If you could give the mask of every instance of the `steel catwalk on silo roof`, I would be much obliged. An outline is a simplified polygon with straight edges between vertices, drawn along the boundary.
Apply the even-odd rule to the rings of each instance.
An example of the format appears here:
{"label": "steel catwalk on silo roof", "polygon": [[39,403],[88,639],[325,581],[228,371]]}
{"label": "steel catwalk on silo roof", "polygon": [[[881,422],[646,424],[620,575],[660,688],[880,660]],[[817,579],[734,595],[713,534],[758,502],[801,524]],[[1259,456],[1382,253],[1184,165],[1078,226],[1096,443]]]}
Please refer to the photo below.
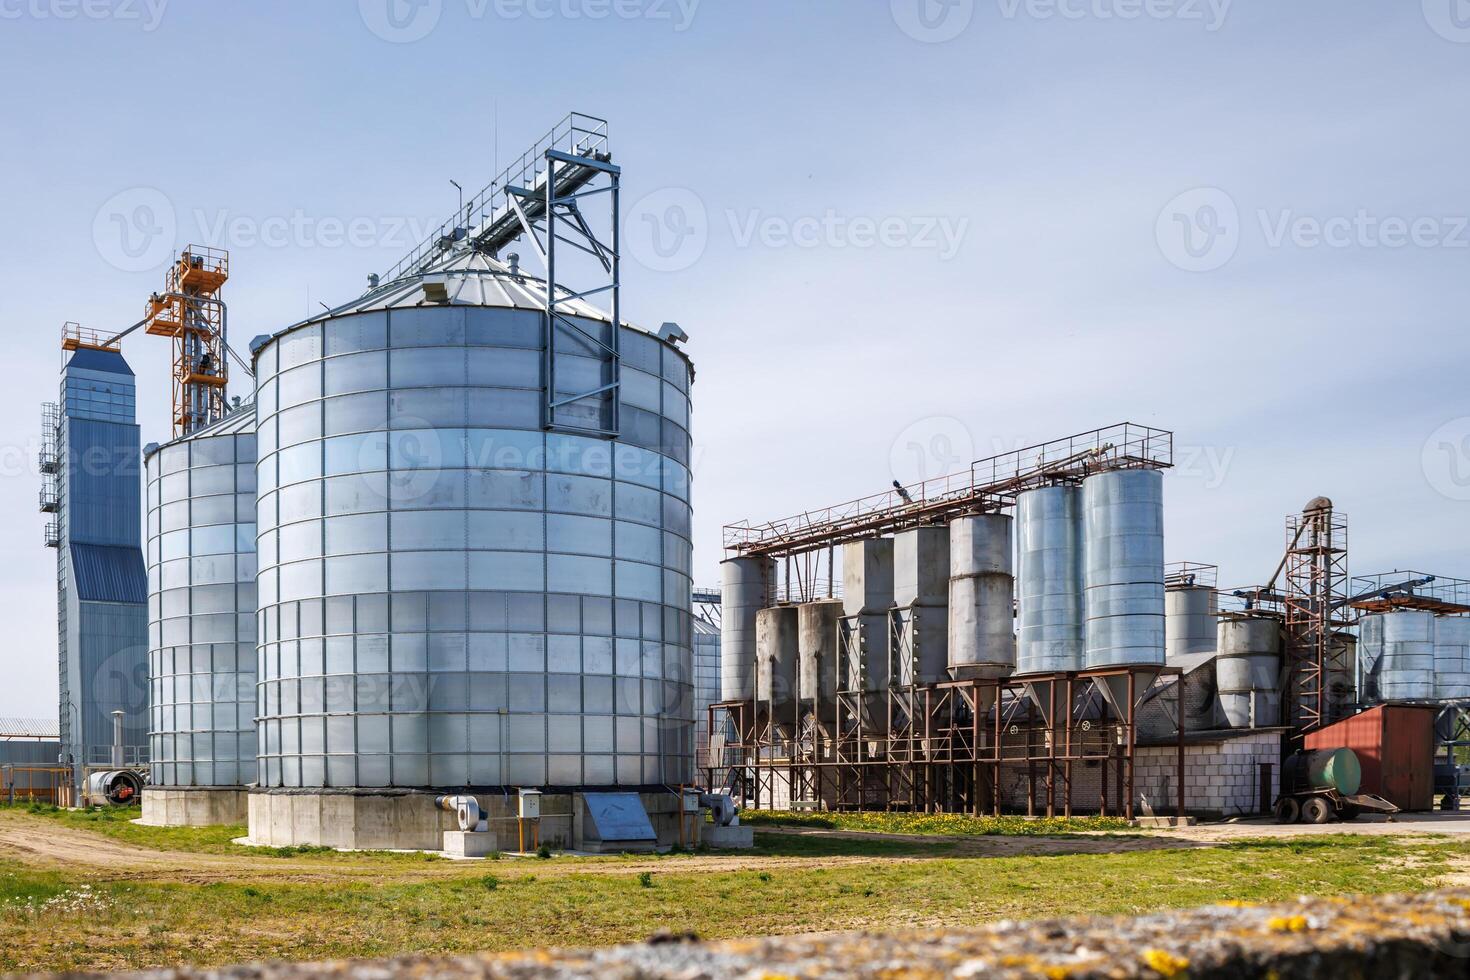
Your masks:
{"label": "steel catwalk on silo roof", "polygon": [[[248,405],[209,427],[157,449],[146,457],[150,638],[149,660],[151,774],[145,809],[155,788],[185,787],[240,788],[256,781],[256,628],[257,610],[255,410]],[[198,822],[149,813],[149,822]]]}
{"label": "steel catwalk on silo roof", "polygon": [[[260,455],[260,779],[262,787],[662,786],[691,778],[693,730],[689,436],[691,364],[677,347],[637,328],[621,325],[620,436],[611,440],[543,430],[545,284],[481,254],[468,253],[256,344]],[[614,327],[593,307],[563,297],[559,305],[588,339],[557,331],[557,390],[592,391],[607,374]],[[611,394],[580,403],[581,420],[594,427],[611,420]]]}

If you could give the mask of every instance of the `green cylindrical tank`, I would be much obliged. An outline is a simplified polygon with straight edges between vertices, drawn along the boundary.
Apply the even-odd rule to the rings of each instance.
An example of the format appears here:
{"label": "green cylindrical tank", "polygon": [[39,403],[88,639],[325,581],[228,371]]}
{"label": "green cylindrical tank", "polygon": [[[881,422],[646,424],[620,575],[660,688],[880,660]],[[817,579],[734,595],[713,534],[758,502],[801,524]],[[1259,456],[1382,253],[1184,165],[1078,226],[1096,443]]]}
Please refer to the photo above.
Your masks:
{"label": "green cylindrical tank", "polygon": [[1299,784],[1314,790],[1334,790],[1343,795],[1350,796],[1357,794],[1361,786],[1361,766],[1355,753],[1347,748],[1301,751],[1286,761],[1286,785]]}

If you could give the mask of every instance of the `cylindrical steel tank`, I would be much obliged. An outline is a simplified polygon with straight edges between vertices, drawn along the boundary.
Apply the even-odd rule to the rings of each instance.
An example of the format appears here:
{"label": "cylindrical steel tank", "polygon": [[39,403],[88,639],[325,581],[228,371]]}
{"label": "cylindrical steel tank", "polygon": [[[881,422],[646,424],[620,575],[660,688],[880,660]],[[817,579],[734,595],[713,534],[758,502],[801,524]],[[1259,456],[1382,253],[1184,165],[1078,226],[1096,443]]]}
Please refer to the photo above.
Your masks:
{"label": "cylindrical steel tank", "polygon": [[898,643],[894,653],[895,685],[939,683],[947,678],[949,629],[948,606],[950,555],[950,532],[948,526],[926,526],[900,532],[894,536],[894,608],[892,624],[892,641]]}
{"label": "cylindrical steel tank", "polygon": [[1013,520],[1009,515],[987,514],[957,518],[950,524],[949,637],[949,675],[958,680],[1005,677],[1015,671],[1017,650],[1014,628]]}
{"label": "cylindrical steel tank", "polygon": [[1090,668],[1130,664],[1165,664],[1165,607],[1162,475],[1156,470],[1119,470],[1094,475],[1083,481],[1085,626],[1085,665]]}
{"label": "cylindrical steel tank", "polygon": [[1414,610],[1399,610],[1394,612],[1364,616],[1360,623],[1360,647],[1365,663],[1373,664],[1378,683],[1378,696],[1385,701],[1433,701],[1436,695],[1435,672],[1435,617],[1432,613]]}
{"label": "cylindrical steel tank", "polygon": [[800,661],[798,607],[787,605],[761,609],[757,616],[757,685],[756,696],[759,706],[770,709],[772,722],[779,725],[789,734],[790,726],[796,721],[795,709]]}
{"label": "cylindrical steel tank", "polygon": [[1359,703],[1359,694],[1356,669],[1358,659],[1356,635],[1345,631],[1332,632],[1329,642],[1328,692],[1331,720],[1340,720],[1351,716],[1356,710]]}
{"label": "cylindrical steel tank", "polygon": [[1165,596],[1165,653],[1167,662],[1173,663],[1176,658],[1196,654],[1214,652],[1217,648],[1217,597],[1214,589],[1202,586],[1187,586],[1167,590]]}
{"label": "cylindrical steel tank", "polygon": [[[559,326],[547,333],[545,284],[479,253],[463,253],[417,277],[392,282],[357,301],[253,344],[258,385],[261,650],[259,747],[261,787],[654,787],[690,781],[693,744],[690,504],[690,361],[676,346],[567,296],[559,299]],[[555,362],[555,382],[546,388],[547,362]]]}
{"label": "cylindrical steel tank", "polygon": [[1281,724],[1281,671],[1282,643],[1280,623],[1271,617],[1224,619],[1218,623],[1218,655],[1215,662],[1218,697],[1227,728],[1245,728],[1272,727]]}
{"label": "cylindrical steel tank", "polygon": [[1435,659],[1436,697],[1440,700],[1459,700],[1470,699],[1470,618],[1462,617],[1440,616],[1435,621]]}
{"label": "cylindrical steel tank", "polygon": [[1081,670],[1083,655],[1083,622],[1081,491],[1073,486],[1052,486],[1020,493],[1017,503],[1018,613],[1018,674]]}
{"label": "cylindrical steel tank", "polygon": [[696,767],[706,765],[710,734],[708,709],[710,705],[721,700],[721,633],[719,628],[704,618],[696,616],[692,620],[693,634],[695,721],[695,745]]}
{"label": "cylindrical steel tank", "polygon": [[1362,772],[1360,761],[1350,748],[1299,751],[1286,759],[1283,769],[1282,785],[1285,789],[1314,790],[1333,790],[1345,796],[1356,795],[1361,787]]}
{"label": "cylindrical steel tank", "polygon": [[890,681],[890,653],[889,642],[891,609],[894,603],[894,542],[892,538],[862,540],[845,544],[843,549],[844,617],[855,617],[851,625],[856,634],[849,648],[861,654],[861,690],[874,693],[886,691]]}
{"label": "cylindrical steel tank", "polygon": [[148,501],[150,752],[150,782],[153,787],[239,788],[256,781],[256,459],[255,410],[247,406],[199,432],[156,449],[145,458]]}
{"label": "cylindrical steel tank", "polygon": [[758,612],[773,603],[774,561],[763,557],[733,558],[722,563],[723,576],[721,612],[721,701],[748,701],[755,697],[756,651],[756,619]]}
{"label": "cylindrical steel tank", "polygon": [[805,702],[809,702],[812,712],[824,722],[833,719],[836,709],[835,696],[838,689],[838,631],[844,604],[839,600],[826,600],[802,604],[798,609],[799,650],[800,664],[798,683],[798,695]]}

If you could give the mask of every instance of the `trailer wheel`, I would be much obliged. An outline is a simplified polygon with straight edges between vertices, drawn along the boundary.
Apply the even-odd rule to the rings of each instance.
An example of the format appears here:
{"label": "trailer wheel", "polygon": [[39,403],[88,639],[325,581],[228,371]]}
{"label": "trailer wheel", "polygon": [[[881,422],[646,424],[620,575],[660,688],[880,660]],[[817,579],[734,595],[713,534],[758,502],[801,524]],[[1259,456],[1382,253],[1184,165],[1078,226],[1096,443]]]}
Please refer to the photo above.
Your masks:
{"label": "trailer wheel", "polygon": [[1301,816],[1301,806],[1294,797],[1283,797],[1277,801],[1274,810],[1275,818],[1278,823],[1285,824],[1295,823]]}
{"label": "trailer wheel", "polygon": [[1301,804],[1301,819],[1305,822],[1313,824],[1324,824],[1328,822],[1331,816],[1331,811],[1326,800],[1319,797],[1312,797]]}

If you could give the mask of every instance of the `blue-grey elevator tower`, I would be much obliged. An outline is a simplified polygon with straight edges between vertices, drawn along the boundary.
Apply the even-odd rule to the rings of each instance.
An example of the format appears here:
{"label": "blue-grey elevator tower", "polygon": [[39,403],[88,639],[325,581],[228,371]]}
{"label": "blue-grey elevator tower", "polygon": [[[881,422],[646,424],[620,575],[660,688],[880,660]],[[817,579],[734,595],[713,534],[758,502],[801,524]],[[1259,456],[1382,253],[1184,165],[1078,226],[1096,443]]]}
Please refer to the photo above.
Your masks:
{"label": "blue-grey elevator tower", "polygon": [[[47,528],[46,543],[57,549],[61,762],[72,766],[79,786],[88,767],[144,764],[147,760],[148,725],[147,626],[147,585],[141,531],[140,431],[136,421],[135,374],[116,350],[84,347],[75,351],[62,371],[60,404],[46,407],[43,417],[41,510],[55,515]],[[113,712],[123,711],[121,759],[115,759]]]}

